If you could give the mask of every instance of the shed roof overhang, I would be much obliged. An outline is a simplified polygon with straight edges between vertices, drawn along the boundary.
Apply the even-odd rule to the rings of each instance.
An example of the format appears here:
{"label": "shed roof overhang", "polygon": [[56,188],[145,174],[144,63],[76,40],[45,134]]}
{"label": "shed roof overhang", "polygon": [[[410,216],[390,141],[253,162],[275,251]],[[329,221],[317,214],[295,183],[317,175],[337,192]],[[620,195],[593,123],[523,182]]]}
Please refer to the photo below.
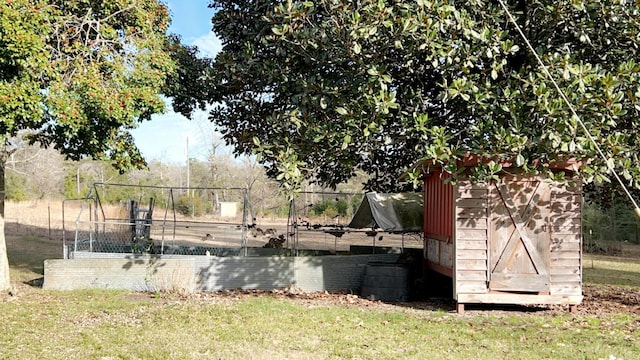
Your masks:
{"label": "shed roof overhang", "polygon": [[[496,157],[489,157],[468,153],[461,158],[454,160],[459,168],[463,167],[467,168],[475,166],[481,163],[487,164],[492,161],[499,164],[504,168],[509,169],[514,169],[518,167],[514,158],[507,159],[503,159]],[[538,160],[534,160],[534,165],[540,164],[544,167],[556,171],[570,171],[575,173],[579,172],[581,166],[586,163],[590,163],[590,160],[580,160],[572,157],[573,158],[561,159],[557,159],[553,161],[546,162],[542,162]],[[444,164],[437,164],[430,160],[416,162],[412,168],[414,169],[422,167],[423,173],[427,174],[430,172],[429,169],[434,168],[440,169],[444,168]]]}

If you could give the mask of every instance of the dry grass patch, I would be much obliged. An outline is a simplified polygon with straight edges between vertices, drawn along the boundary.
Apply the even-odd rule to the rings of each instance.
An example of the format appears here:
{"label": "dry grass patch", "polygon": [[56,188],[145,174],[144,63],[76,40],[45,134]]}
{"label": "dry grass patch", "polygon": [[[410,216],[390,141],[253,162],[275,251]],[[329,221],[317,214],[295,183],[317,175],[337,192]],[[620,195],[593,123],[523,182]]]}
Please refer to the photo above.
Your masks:
{"label": "dry grass patch", "polygon": [[612,285],[632,287],[636,287],[640,288],[640,260],[640,256],[636,257],[617,257],[587,254],[583,258],[583,281],[589,284]]}
{"label": "dry grass patch", "polygon": [[44,259],[58,259],[62,258],[62,242],[54,240],[49,240],[33,236],[18,236],[6,235],[6,242],[12,281],[22,283],[36,280],[43,277],[44,263]]}

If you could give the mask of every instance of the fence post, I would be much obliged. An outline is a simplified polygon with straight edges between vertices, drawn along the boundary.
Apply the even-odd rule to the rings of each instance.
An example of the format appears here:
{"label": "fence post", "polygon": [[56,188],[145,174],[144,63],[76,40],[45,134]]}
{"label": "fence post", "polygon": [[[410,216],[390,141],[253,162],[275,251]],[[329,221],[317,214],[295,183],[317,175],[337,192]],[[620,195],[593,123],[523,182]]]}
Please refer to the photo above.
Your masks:
{"label": "fence post", "polygon": [[48,203],[48,237],[50,240],[52,239],[51,234],[51,212],[50,203]]}

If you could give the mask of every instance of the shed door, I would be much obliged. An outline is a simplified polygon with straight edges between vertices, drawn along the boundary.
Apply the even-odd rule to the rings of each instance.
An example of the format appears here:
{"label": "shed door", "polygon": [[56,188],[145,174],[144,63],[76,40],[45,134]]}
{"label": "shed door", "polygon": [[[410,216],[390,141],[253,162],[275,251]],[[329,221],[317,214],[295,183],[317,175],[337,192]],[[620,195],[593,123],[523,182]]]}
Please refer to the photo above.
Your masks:
{"label": "shed door", "polygon": [[525,179],[517,179],[491,185],[489,247],[489,290],[521,292],[548,292],[550,283],[549,270],[550,229],[548,225],[549,212],[550,186],[542,181]]}

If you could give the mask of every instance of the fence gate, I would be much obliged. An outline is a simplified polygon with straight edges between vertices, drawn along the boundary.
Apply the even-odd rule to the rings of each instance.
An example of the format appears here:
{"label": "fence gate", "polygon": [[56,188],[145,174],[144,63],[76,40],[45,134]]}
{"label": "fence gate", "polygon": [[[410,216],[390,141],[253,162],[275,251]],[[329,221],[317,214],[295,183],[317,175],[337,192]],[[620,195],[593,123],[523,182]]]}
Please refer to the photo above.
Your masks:
{"label": "fence gate", "polygon": [[490,185],[490,200],[489,217],[490,221],[488,250],[489,260],[489,291],[524,292],[548,293],[550,286],[549,263],[550,241],[550,230],[549,221],[551,185],[539,179],[524,179],[518,178]]}

